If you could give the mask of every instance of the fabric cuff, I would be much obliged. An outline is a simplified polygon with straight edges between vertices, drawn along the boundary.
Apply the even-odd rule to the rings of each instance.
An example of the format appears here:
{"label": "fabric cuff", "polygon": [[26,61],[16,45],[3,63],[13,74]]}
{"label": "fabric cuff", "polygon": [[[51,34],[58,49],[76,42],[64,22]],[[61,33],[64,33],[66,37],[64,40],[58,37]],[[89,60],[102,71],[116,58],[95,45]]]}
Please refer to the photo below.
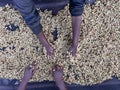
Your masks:
{"label": "fabric cuff", "polygon": [[84,6],[83,8],[71,8],[69,9],[71,14],[71,16],[81,16],[84,10]]}

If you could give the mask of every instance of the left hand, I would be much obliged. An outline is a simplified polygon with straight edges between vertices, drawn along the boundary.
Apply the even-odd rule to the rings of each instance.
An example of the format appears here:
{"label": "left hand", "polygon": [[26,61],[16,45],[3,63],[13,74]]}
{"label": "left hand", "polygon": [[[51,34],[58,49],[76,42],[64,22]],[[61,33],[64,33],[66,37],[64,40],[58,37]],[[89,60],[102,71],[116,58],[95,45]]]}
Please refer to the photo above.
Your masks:
{"label": "left hand", "polygon": [[36,62],[34,61],[32,64],[27,67],[26,68],[24,74],[23,80],[27,81],[27,82],[31,79],[38,69]]}

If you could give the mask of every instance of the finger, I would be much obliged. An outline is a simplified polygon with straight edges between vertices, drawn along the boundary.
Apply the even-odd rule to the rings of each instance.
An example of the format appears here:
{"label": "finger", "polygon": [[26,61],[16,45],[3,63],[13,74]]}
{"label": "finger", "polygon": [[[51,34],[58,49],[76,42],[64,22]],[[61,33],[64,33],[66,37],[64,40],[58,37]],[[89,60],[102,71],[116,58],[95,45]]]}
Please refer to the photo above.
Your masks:
{"label": "finger", "polygon": [[54,68],[54,64],[52,67],[52,71]]}
{"label": "finger", "polygon": [[25,69],[27,70],[31,72],[32,72],[32,70],[33,66],[31,65],[30,65]]}
{"label": "finger", "polygon": [[75,49],[74,51],[73,49],[72,56],[76,57],[76,55],[77,51]]}
{"label": "finger", "polygon": [[54,51],[52,51],[50,56],[54,56]]}
{"label": "finger", "polygon": [[63,71],[63,67],[59,65],[59,71]]}
{"label": "finger", "polygon": [[52,71],[55,72],[57,70],[53,69]]}
{"label": "finger", "polygon": [[33,66],[31,63],[29,66],[30,69],[34,67]]}
{"label": "finger", "polygon": [[36,69],[37,65],[36,61],[33,61],[32,64],[32,71],[34,71]]}
{"label": "finger", "polygon": [[32,68],[32,67],[31,63],[30,65],[29,65],[24,69],[28,70]]}
{"label": "finger", "polygon": [[32,71],[34,75],[37,71],[38,71],[39,67],[35,66],[34,70]]}
{"label": "finger", "polygon": [[55,66],[52,68],[53,73],[54,72],[56,71]]}
{"label": "finger", "polygon": [[60,66],[60,69],[63,70],[63,68],[64,67]]}
{"label": "finger", "polygon": [[50,56],[54,56],[54,51],[49,51],[51,52],[47,52],[47,55]]}
{"label": "finger", "polygon": [[53,60],[54,58],[54,56],[52,55],[48,57],[50,58],[48,59]]}
{"label": "finger", "polygon": [[31,70],[32,68],[32,73],[37,66],[38,65],[36,65],[34,66],[32,66]]}
{"label": "finger", "polygon": [[76,52],[73,52],[72,55],[74,57],[76,57]]}
{"label": "finger", "polygon": [[64,68],[61,66],[61,70],[63,74],[63,72]]}
{"label": "finger", "polygon": [[52,60],[52,55],[48,55],[47,58],[48,60]]}
{"label": "finger", "polygon": [[59,65],[55,66],[57,67],[57,71],[59,71],[63,73],[63,67]]}
{"label": "finger", "polygon": [[29,69],[31,73],[32,72],[34,68],[35,67],[31,64],[30,64],[27,69],[28,71]]}
{"label": "finger", "polygon": [[49,60],[49,55],[47,53],[47,60]]}
{"label": "finger", "polygon": [[54,65],[52,68],[52,75],[54,78],[54,74],[56,70]]}
{"label": "finger", "polygon": [[57,64],[56,66],[55,64],[55,68],[58,72],[61,68],[60,65]]}
{"label": "finger", "polygon": [[55,64],[52,68],[52,70],[54,73],[57,69]]}
{"label": "finger", "polygon": [[38,63],[35,61],[33,61],[32,64],[34,66]]}

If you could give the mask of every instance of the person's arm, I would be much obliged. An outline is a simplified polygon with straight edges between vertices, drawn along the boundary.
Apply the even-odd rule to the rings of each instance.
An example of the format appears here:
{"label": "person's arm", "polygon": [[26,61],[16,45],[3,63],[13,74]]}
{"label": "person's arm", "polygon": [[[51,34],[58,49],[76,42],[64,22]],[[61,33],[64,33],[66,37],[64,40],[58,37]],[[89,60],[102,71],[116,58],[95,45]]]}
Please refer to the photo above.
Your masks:
{"label": "person's arm", "polygon": [[42,32],[37,35],[37,36],[40,41],[45,48],[46,48],[47,54],[47,55],[52,56],[54,55],[54,50],[50,44],[48,42],[43,32]]}
{"label": "person's arm", "polygon": [[52,72],[53,76],[53,77],[57,86],[60,90],[67,90],[67,88],[64,82],[63,77],[63,67],[59,66],[60,65],[55,65],[53,68],[53,74]]}
{"label": "person's arm", "polygon": [[72,42],[73,46],[77,47],[78,46],[78,42],[80,33],[80,29],[82,20],[82,15],[80,16],[72,16],[72,26],[73,34],[73,38]]}
{"label": "person's arm", "polygon": [[70,0],[70,6],[69,7],[71,8],[69,8],[72,18],[72,27],[73,35],[72,44],[69,50],[69,52],[73,55],[75,55],[77,51],[78,42],[80,34],[80,30],[82,19],[82,15],[84,8],[85,0]]}
{"label": "person's arm", "polygon": [[35,7],[35,5],[33,1],[34,0],[13,0],[14,3],[16,8],[20,13],[28,26],[33,32],[34,34],[38,35],[42,30],[42,25],[40,23],[40,17]]}
{"label": "person's arm", "polygon": [[57,85],[59,89],[60,90],[67,90],[67,88],[64,82],[62,81],[58,83],[60,84],[58,85]]}
{"label": "person's arm", "polygon": [[27,67],[26,67],[25,71],[24,76],[20,84],[21,85],[19,85],[17,90],[26,90],[26,89],[28,82],[33,76],[38,69],[35,61],[32,63],[32,64]]}
{"label": "person's arm", "polygon": [[13,0],[16,7],[19,11],[25,21],[28,26],[33,32],[37,37],[45,48],[46,48],[47,54],[51,56],[52,55],[54,54],[54,51],[50,44],[48,42],[42,30],[42,25],[40,23],[40,18],[39,14],[36,9],[35,6],[34,2],[32,1],[34,0]]}
{"label": "person's arm", "polygon": [[23,80],[25,79],[23,78],[20,85],[19,84],[18,90],[26,90],[27,85],[28,81],[27,80]]}

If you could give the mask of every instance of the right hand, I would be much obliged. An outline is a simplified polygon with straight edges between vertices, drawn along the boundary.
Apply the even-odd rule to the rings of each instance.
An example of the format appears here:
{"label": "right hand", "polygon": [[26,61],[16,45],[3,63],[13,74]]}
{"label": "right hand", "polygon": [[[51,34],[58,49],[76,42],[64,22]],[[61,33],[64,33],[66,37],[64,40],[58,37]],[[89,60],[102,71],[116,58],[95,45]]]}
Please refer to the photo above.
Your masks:
{"label": "right hand", "polygon": [[53,71],[53,77],[56,82],[56,83],[63,82],[63,68],[61,66],[57,65],[55,65],[52,71]]}
{"label": "right hand", "polygon": [[46,47],[47,55],[49,56],[53,56],[54,54],[54,49],[50,46],[48,47]]}
{"label": "right hand", "polygon": [[36,62],[34,61],[31,65],[27,66],[25,70],[23,80],[27,81],[27,82],[31,79],[38,69]]}

